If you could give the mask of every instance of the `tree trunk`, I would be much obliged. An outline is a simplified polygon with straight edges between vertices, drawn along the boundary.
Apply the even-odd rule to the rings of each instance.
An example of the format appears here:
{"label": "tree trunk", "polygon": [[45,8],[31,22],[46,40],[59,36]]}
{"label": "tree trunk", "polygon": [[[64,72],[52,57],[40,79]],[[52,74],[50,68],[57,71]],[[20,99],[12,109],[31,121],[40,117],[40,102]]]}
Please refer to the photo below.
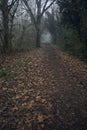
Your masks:
{"label": "tree trunk", "polygon": [[3,28],[4,32],[3,41],[3,52],[6,53],[8,51],[9,47],[9,29],[8,25],[9,27],[8,22],[8,12],[7,11],[3,13]]}
{"label": "tree trunk", "polygon": [[12,50],[12,44],[13,32],[12,34],[13,30],[13,19],[12,17],[11,23],[10,27],[11,26],[9,30],[9,36],[10,34],[9,39],[9,49],[10,53]]}
{"label": "tree trunk", "polygon": [[39,48],[40,47],[40,43],[41,33],[41,15],[40,17],[41,13],[41,1],[38,1],[37,4],[37,15],[36,28],[36,47]]}
{"label": "tree trunk", "polygon": [[10,40],[9,29],[9,13],[8,4],[8,0],[3,0],[2,3],[2,8],[3,6],[2,11],[3,23],[2,21],[3,25],[3,53],[7,53],[10,52],[10,48],[11,50],[10,46],[10,42],[9,38]]}
{"label": "tree trunk", "polygon": [[37,25],[36,32],[36,47],[39,48],[40,46],[40,40],[41,36],[40,31],[40,27],[39,26],[41,25]]}

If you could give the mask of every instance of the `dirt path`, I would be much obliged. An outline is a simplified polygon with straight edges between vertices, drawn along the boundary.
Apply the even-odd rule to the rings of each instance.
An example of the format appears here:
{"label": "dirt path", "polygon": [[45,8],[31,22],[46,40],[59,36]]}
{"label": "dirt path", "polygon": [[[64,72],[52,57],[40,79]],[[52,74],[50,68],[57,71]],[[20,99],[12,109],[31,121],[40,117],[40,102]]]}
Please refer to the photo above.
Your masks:
{"label": "dirt path", "polygon": [[27,53],[18,54],[14,56],[7,56],[3,65],[2,64],[2,68],[7,70],[7,74],[5,78],[0,78],[0,113],[0,130],[87,130],[87,90],[87,65],[72,57],[60,51],[55,47],[46,45],[48,46],[46,46],[40,49]]}

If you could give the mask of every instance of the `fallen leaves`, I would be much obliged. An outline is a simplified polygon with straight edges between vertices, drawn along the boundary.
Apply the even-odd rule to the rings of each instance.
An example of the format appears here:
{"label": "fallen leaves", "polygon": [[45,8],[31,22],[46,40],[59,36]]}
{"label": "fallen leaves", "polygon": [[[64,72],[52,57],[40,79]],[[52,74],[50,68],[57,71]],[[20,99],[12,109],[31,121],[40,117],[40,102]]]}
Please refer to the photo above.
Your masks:
{"label": "fallen leaves", "polygon": [[34,106],[34,100],[29,101],[31,102],[25,102],[22,104],[22,108],[23,107],[30,109]]}
{"label": "fallen leaves", "polygon": [[36,98],[36,102],[37,101],[41,100],[41,96],[37,96]]}
{"label": "fallen leaves", "polygon": [[30,108],[32,108],[34,104],[34,100],[31,100],[28,106]]}
{"label": "fallen leaves", "polygon": [[12,110],[15,112],[16,111],[18,111],[18,107],[15,105]]}
{"label": "fallen leaves", "polygon": [[46,102],[46,99],[41,99],[41,102],[44,103]]}
{"label": "fallen leaves", "polygon": [[[71,130],[70,126],[72,126],[72,130],[74,130],[73,125],[73,123],[78,123],[80,119],[84,119],[84,118],[86,114],[86,91],[87,83],[86,85],[87,69],[87,65],[62,52],[58,50],[53,47],[46,47],[48,48],[44,48],[32,51],[31,53],[20,53],[14,56],[7,56],[5,60],[2,65],[2,69],[7,69],[9,73],[7,78],[0,78],[0,108],[1,106],[0,117],[1,129],[3,129],[10,124],[10,129],[13,129],[13,127],[18,130],[27,129],[32,130],[36,130],[51,129],[49,130],[58,129],[62,129],[64,130],[70,128]],[[5,129],[9,130],[9,126]],[[66,128],[65,129],[62,127],[66,126]],[[79,129],[79,124],[77,128]],[[84,126],[86,126],[85,123]]]}
{"label": "fallen leaves", "polygon": [[39,123],[43,122],[44,120],[44,116],[41,114],[37,116],[37,119]]}

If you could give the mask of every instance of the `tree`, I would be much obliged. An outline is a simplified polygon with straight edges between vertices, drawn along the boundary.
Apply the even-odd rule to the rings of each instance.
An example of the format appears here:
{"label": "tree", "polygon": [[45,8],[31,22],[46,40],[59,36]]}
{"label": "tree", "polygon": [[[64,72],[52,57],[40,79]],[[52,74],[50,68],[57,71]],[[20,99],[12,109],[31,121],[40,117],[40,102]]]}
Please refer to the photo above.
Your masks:
{"label": "tree", "polygon": [[[1,0],[0,5],[0,9],[2,13],[2,28],[3,32],[2,45],[3,46],[2,49],[3,53],[5,53],[10,52],[12,48],[11,43],[11,37],[13,22],[14,16],[16,12],[18,4],[18,1],[20,0],[10,0],[12,1],[6,0]],[[11,23],[11,30],[9,24]],[[14,9],[12,8],[14,7]],[[13,9],[13,12],[12,10]]]}
{"label": "tree", "polygon": [[15,3],[12,8],[11,8],[9,13],[10,17],[9,16],[10,28],[9,26],[10,30],[9,34],[10,36],[9,40],[10,50],[12,50],[12,43],[13,33],[12,35],[13,31],[13,26],[15,15],[17,11],[17,9],[19,5],[19,0],[16,0]]}
{"label": "tree", "polygon": [[51,34],[52,38],[52,42],[55,44],[56,44],[57,36],[57,31],[58,33],[57,26],[57,18],[56,18],[54,9],[52,8],[53,9],[49,12],[46,12],[45,24],[47,28]]}
{"label": "tree", "polygon": [[[65,48],[69,49],[71,48],[72,49],[68,51],[72,52],[70,53],[74,52],[74,54],[78,56],[78,55],[81,56],[81,54],[83,58],[87,58],[87,35],[86,37],[87,33],[87,0],[57,0],[57,4],[59,8],[60,12],[61,25],[63,26],[63,29],[65,29],[64,34],[65,35],[64,38],[64,44],[66,45],[70,45]],[[70,46],[70,48],[68,47]]]}
{"label": "tree", "polygon": [[40,33],[41,29],[41,20],[43,15],[53,4],[56,0],[34,0],[36,1],[33,0],[34,4],[35,2],[36,8],[36,13],[35,11],[36,15],[35,15],[30,6],[29,3],[30,0],[29,1],[25,0],[23,0],[23,1],[27,8],[27,10],[30,14],[32,22],[33,21],[36,31],[36,47],[40,47],[40,43],[41,31]]}

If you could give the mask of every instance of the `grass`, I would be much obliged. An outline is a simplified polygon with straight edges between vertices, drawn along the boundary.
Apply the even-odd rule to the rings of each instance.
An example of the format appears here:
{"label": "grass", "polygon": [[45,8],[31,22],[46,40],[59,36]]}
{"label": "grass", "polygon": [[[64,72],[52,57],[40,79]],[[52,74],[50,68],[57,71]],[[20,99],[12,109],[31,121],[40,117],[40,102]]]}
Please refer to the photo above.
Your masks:
{"label": "grass", "polygon": [[0,70],[0,79],[2,77],[6,77],[7,73],[5,70]]}

